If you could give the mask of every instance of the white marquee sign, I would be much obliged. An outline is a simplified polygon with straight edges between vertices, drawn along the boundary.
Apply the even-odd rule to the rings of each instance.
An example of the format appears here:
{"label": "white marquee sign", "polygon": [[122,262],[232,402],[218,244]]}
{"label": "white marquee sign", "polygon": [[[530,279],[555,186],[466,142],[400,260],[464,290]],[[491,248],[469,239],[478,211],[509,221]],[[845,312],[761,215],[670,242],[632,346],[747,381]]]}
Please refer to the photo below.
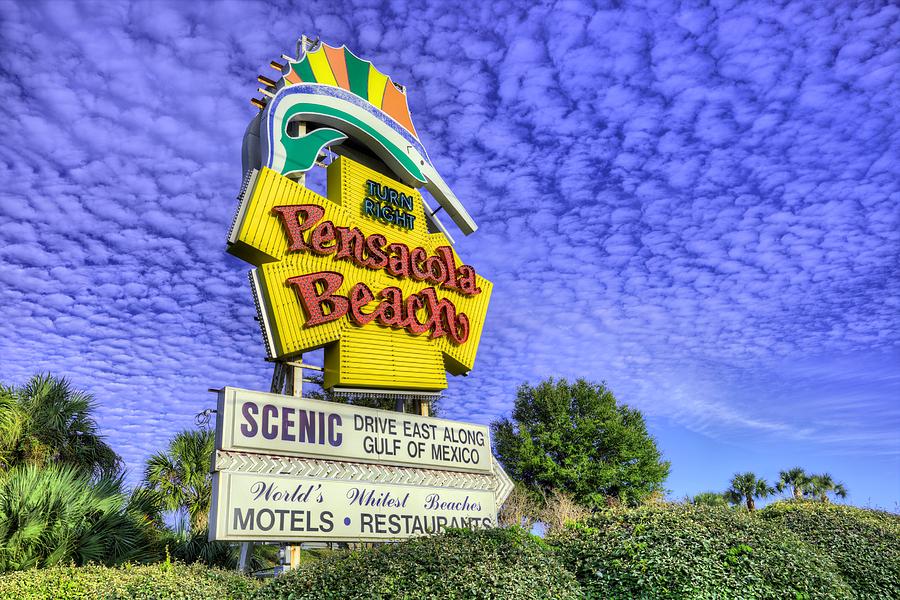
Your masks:
{"label": "white marquee sign", "polygon": [[512,483],[491,455],[488,431],[484,426],[226,387],[220,392],[217,416],[217,450],[214,456],[210,540],[291,542],[306,541],[383,541],[433,533],[448,527],[488,528],[496,526],[497,510],[512,489]]}
{"label": "white marquee sign", "polygon": [[482,473],[492,473],[492,463],[489,430],[484,426],[402,413],[371,409],[344,404],[225,387],[218,396],[217,447],[223,451],[258,452],[287,456],[316,457]]}

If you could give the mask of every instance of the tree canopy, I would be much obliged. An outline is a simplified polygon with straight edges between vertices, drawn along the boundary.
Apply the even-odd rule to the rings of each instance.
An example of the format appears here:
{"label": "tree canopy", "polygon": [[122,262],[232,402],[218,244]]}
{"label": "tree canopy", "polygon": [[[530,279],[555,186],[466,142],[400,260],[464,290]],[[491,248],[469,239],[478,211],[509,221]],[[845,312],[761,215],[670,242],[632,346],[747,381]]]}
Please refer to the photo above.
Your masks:
{"label": "tree canopy", "polygon": [[167,450],[158,452],[147,459],[145,470],[144,483],[149,489],[161,494],[165,508],[187,517],[190,530],[194,532],[203,530],[207,525],[211,499],[212,481],[210,470],[210,461],[215,448],[215,436],[213,431],[205,429],[181,431],[171,440]]}
{"label": "tree canopy", "polygon": [[753,512],[755,509],[755,499],[767,497],[775,492],[775,488],[769,485],[765,479],[759,478],[752,472],[737,473],[731,480],[730,487],[725,493],[725,497],[733,504],[745,503],[748,511]]}
{"label": "tree canopy", "polygon": [[603,384],[596,384],[580,379],[571,384],[565,380],[548,379],[535,386],[519,386],[511,419],[501,419],[492,423],[491,428],[496,455],[511,477],[534,491],[563,490],[582,505],[593,508],[605,505],[609,496],[634,505],[650,495],[663,490],[662,485],[669,473],[670,463],[663,460],[654,440],[648,433],[644,419],[639,411],[618,403],[610,390]]}
{"label": "tree canopy", "polygon": [[848,493],[845,484],[835,481],[831,475],[827,473],[810,475],[807,493],[809,497],[817,498],[822,502],[829,502],[828,494],[830,493],[840,498],[846,498]]}
{"label": "tree canopy", "polygon": [[807,490],[810,483],[810,477],[802,467],[794,467],[790,469],[780,471],[779,476],[779,480],[775,486],[779,493],[790,487],[792,497],[797,500],[802,499],[804,492]]}
{"label": "tree canopy", "polygon": [[706,491],[697,494],[689,499],[691,504],[705,506],[728,506],[728,501],[724,494],[710,491]]}
{"label": "tree canopy", "polygon": [[89,394],[73,389],[68,380],[48,375],[35,375],[25,385],[18,387],[0,386],[0,469],[10,469],[19,465],[33,465],[39,467],[54,465],[68,466],[92,476],[116,476],[121,469],[121,460],[100,434],[98,426],[93,416],[96,404]]}

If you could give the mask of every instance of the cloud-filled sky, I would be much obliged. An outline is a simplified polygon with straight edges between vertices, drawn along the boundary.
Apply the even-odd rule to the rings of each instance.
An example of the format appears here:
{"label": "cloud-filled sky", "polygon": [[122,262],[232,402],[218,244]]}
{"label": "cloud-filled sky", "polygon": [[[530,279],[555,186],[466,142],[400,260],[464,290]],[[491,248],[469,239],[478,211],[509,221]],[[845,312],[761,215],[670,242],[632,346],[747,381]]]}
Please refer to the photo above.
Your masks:
{"label": "cloud-filled sky", "polygon": [[144,459],[215,400],[206,388],[229,385],[268,390],[271,367],[266,363],[246,278],[247,266],[223,252],[241,181],[240,144],[245,127],[257,111],[248,101],[270,60],[292,53],[302,32],[347,47],[408,87],[413,120],[433,161],[481,226],[470,238],[457,235],[459,253],[494,283],[494,294],[476,366],[469,378],[453,378],[442,405],[446,417],[486,423],[510,412],[517,385],[551,376],[605,380],[621,400],[642,410],[672,467],[672,497],[724,487],[733,472],[750,469],[770,478],[793,464],[830,471],[850,488],[852,502],[898,510],[900,499],[900,36],[900,7],[890,2],[658,2],[592,5],[585,2],[505,3],[312,2],[130,3],[0,2],[0,94],[4,101],[0,173],[0,382],[21,383],[37,371],[64,375],[98,399],[100,425],[137,479]]}

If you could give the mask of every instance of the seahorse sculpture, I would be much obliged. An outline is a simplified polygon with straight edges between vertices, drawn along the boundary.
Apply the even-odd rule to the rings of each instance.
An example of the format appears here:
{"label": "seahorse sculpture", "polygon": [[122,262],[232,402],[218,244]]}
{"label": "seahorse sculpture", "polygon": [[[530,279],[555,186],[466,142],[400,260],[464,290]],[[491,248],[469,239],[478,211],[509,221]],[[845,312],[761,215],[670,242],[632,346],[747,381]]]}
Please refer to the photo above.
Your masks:
{"label": "seahorse sculpture", "polygon": [[[425,187],[465,235],[477,230],[475,222],[438,173],[419,139],[410,115],[405,88],[398,85],[368,62],[359,58],[344,46],[338,48],[316,42],[297,59],[280,66],[282,77],[271,86],[274,91],[261,112],[250,125],[245,135],[243,153],[244,170],[265,166],[285,176],[290,176],[310,170],[324,148],[337,146],[349,138],[359,142],[384,162],[399,180],[412,187]],[[297,132],[294,122],[304,122],[310,130]]]}

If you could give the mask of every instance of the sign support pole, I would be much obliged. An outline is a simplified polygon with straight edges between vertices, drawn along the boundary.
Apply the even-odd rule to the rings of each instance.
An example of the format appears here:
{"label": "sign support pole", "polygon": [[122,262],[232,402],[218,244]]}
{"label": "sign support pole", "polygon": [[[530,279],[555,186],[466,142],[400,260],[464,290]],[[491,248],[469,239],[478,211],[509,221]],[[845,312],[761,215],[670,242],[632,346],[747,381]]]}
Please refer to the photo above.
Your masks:
{"label": "sign support pole", "polygon": [[237,567],[237,571],[241,573],[247,573],[249,568],[250,558],[252,556],[253,546],[253,542],[242,542],[240,546],[240,553]]}
{"label": "sign support pole", "polygon": [[[295,362],[275,361],[270,388],[270,392],[297,397],[302,397],[303,370],[302,363],[302,355]],[[253,542],[241,542],[239,559],[237,569],[240,573],[247,573],[253,549]],[[281,544],[281,556],[293,557],[293,546]],[[288,559],[286,568],[284,564],[280,565],[286,570],[290,569],[292,561]]]}

